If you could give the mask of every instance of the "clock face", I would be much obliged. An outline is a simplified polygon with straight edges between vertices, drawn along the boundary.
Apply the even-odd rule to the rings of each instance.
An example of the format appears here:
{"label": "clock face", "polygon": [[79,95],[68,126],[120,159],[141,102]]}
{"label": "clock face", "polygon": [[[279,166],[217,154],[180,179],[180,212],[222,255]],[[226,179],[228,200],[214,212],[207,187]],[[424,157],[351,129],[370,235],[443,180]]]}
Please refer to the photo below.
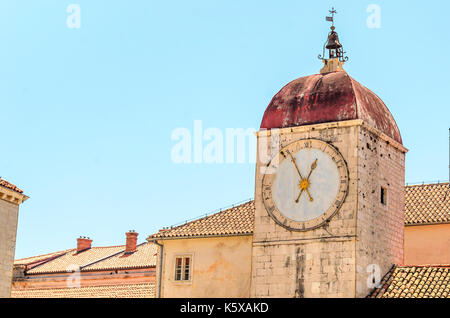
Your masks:
{"label": "clock face", "polygon": [[278,155],[273,158],[269,166],[271,173],[264,174],[262,192],[264,204],[269,213],[279,225],[294,231],[306,231],[319,227],[336,213],[341,206],[347,194],[348,188],[348,171],[345,161],[340,153],[332,146],[325,142],[314,139],[305,139],[293,143],[282,149]]}

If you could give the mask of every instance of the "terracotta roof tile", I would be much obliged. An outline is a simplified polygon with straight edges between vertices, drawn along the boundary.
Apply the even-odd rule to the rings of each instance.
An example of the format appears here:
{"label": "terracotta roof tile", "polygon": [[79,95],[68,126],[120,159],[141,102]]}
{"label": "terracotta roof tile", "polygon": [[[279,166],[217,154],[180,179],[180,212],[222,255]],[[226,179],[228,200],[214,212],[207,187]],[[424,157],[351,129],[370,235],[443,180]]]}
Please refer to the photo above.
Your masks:
{"label": "terracotta roof tile", "polygon": [[408,225],[423,224],[446,223],[450,222],[450,192],[449,183],[441,183],[439,184],[428,184],[409,186],[405,186],[405,224]]}
{"label": "terracotta roof tile", "polygon": [[155,244],[146,242],[138,245],[134,253],[128,255],[124,254],[125,246],[95,247],[77,254],[75,249],[71,249],[64,251],[52,253],[16,260],[13,265],[27,265],[27,274],[39,274],[46,273],[65,272],[70,268],[74,266],[79,266],[81,271],[140,268],[156,266],[156,261],[157,247]]}
{"label": "terracotta roof tile", "polygon": [[383,279],[381,282],[381,287],[376,289],[367,296],[370,298],[450,298],[450,266],[399,266],[393,268]]}
{"label": "terracotta roof tile", "polygon": [[99,247],[93,247],[80,253],[76,253],[76,249],[69,250],[69,251],[61,256],[54,259],[41,265],[35,267],[28,271],[27,270],[27,275],[32,274],[50,273],[61,272],[66,272],[76,266],[82,267],[102,259],[120,252],[124,251],[125,247],[123,246]]}
{"label": "terracotta roof tile", "polygon": [[70,249],[68,250],[60,251],[41,255],[18,259],[14,261],[14,265],[26,265],[26,269],[30,269],[42,263],[62,255],[74,249]]}
{"label": "terracotta roof tile", "polygon": [[11,292],[11,298],[155,298],[155,287],[154,283],[141,283],[139,284],[104,285],[102,286],[88,286],[77,288],[62,288],[40,289],[13,289]]}
{"label": "terracotta roof tile", "polygon": [[128,255],[124,253],[121,253],[101,261],[88,266],[82,268],[82,271],[102,270],[113,269],[124,269],[135,268],[152,267],[156,266],[157,245],[151,243],[145,243],[138,245],[134,253]]}
{"label": "terracotta roof tile", "polygon": [[148,238],[149,240],[157,238],[180,238],[187,237],[210,236],[235,235],[251,235],[253,232],[254,216],[255,208],[253,200],[245,203],[193,221],[152,235]]}
{"label": "terracotta roof tile", "polygon": [[[175,238],[205,236],[232,235],[252,234],[255,209],[254,201],[253,200],[243,204],[182,225],[171,228],[152,235],[147,239],[164,238]],[[419,224],[442,223],[450,222],[450,192],[448,183],[442,183],[440,184],[432,184],[408,186],[405,187],[405,225]]]}
{"label": "terracotta roof tile", "polygon": [[10,189],[14,191],[22,194],[23,192],[23,190],[22,190],[13,184],[5,180],[0,177],[0,186],[2,186],[6,188]]}

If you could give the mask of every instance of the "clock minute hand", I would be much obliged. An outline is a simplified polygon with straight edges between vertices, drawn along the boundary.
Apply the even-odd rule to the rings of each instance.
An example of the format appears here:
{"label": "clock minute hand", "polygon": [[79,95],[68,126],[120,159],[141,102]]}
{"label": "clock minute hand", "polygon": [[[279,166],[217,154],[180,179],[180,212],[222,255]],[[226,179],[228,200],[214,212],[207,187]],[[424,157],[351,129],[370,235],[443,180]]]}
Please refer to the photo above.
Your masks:
{"label": "clock minute hand", "polygon": [[289,151],[290,158],[291,156],[291,161],[292,161],[300,177],[301,181],[303,181],[304,180],[297,165],[295,160],[291,153]]}
{"label": "clock minute hand", "polygon": [[310,192],[309,194],[309,191],[307,187],[306,191],[308,195],[311,202],[313,201],[313,197],[312,199]]}

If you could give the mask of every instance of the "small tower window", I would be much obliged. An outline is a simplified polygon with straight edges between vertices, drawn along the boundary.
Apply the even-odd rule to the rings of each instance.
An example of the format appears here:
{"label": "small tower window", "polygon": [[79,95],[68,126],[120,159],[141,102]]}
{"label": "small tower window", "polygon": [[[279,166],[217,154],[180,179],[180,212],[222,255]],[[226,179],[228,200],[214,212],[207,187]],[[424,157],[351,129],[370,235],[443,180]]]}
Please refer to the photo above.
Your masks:
{"label": "small tower window", "polygon": [[381,204],[386,205],[387,203],[387,189],[383,187],[381,187],[380,196],[380,200]]}

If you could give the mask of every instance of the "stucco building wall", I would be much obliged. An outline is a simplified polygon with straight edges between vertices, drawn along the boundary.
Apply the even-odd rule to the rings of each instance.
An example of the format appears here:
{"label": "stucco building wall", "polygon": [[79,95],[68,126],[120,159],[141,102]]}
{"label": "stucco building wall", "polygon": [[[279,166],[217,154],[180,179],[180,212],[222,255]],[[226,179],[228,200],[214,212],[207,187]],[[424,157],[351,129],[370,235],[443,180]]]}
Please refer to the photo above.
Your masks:
{"label": "stucco building wall", "polygon": [[404,245],[405,261],[405,265],[445,265],[450,264],[450,224],[437,224],[433,225],[406,226],[404,231],[405,237]]}
{"label": "stucco building wall", "polygon": [[[159,241],[164,245],[162,278],[161,291],[161,297],[190,297],[250,297],[251,258],[252,236],[231,236],[229,237],[220,237],[181,239],[174,239]],[[191,280],[184,282],[175,281],[175,258],[181,255],[188,255],[192,257]],[[156,268],[159,270],[159,263]]]}

